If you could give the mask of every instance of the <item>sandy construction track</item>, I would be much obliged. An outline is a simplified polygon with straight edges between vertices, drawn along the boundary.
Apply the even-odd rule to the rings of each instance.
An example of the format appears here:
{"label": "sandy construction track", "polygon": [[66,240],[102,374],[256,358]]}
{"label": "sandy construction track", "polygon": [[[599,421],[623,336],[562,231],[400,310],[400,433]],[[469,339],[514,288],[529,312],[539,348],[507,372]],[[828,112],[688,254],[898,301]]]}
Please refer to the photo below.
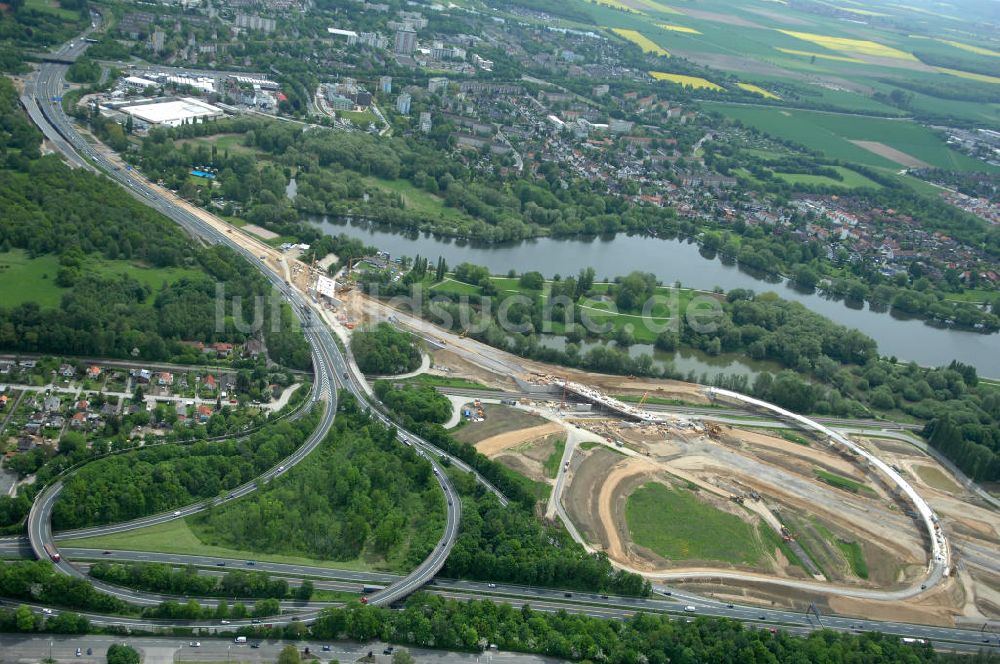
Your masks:
{"label": "sandy construction track", "polygon": [[529,441],[537,439],[550,434],[560,432],[564,430],[561,425],[550,422],[533,427],[503,433],[485,439],[475,444],[476,450],[490,458],[508,449]]}
{"label": "sandy construction track", "polygon": [[601,486],[597,501],[598,505],[598,515],[602,530],[607,540],[607,552],[610,558],[623,561],[639,562],[627,553],[619,528],[625,526],[617,516],[616,503],[626,498],[618,490],[620,485],[627,480],[642,476],[653,477],[659,470],[656,465],[643,459],[631,458],[626,458],[612,469]]}

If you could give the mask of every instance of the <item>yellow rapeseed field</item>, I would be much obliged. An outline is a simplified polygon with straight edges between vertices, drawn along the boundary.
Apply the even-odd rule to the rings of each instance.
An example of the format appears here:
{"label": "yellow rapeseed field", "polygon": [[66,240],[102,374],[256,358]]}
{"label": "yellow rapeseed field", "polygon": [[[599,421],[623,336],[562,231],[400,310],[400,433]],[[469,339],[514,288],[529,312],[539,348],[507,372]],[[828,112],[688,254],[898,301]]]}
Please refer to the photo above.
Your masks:
{"label": "yellow rapeseed field", "polygon": [[671,24],[660,23],[656,25],[665,30],[683,33],[692,34],[701,34],[701,32],[695,29],[689,27]]}
{"label": "yellow rapeseed field", "polygon": [[683,13],[673,8],[662,4],[653,0],[638,0],[639,3],[655,11],[667,14],[672,14],[681,15]]}
{"label": "yellow rapeseed field", "polygon": [[822,59],[834,61],[856,63],[864,63],[864,61],[856,58],[800,50],[775,47],[777,50],[783,53],[808,57],[814,57],[818,59]]}
{"label": "yellow rapeseed field", "polygon": [[639,46],[644,52],[664,56],[669,56],[669,52],[664,49],[640,33],[634,30],[619,28],[614,28],[613,32]]}
{"label": "yellow rapeseed field", "polygon": [[659,81],[667,81],[694,88],[703,88],[715,90],[723,90],[722,87],[714,83],[703,78],[691,76],[654,71],[648,73],[655,79]]}
{"label": "yellow rapeseed field", "polygon": [[767,90],[753,84],[741,82],[737,84],[738,87],[746,91],[755,93],[769,99],[781,100],[779,96]]}
{"label": "yellow rapeseed field", "polygon": [[832,50],[846,52],[859,55],[915,61],[918,60],[911,54],[873,41],[852,39],[785,30],[778,30],[782,33],[820,46]]}
{"label": "yellow rapeseed field", "polygon": [[1000,77],[996,77],[987,75],[939,67],[933,67],[936,71],[954,76],[976,81],[996,84],[1000,84]]}
{"label": "yellow rapeseed field", "polygon": [[996,57],[1000,57],[1000,52],[994,51],[986,48],[955,41],[940,39],[936,40],[946,44],[975,54]]}

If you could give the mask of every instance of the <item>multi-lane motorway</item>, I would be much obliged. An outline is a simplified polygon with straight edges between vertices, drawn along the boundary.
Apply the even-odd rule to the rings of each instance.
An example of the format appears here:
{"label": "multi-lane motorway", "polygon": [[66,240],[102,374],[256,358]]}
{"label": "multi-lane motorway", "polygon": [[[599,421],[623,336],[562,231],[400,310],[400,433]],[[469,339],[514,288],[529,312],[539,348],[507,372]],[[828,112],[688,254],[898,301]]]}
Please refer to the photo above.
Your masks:
{"label": "multi-lane motorway", "polygon": [[[306,457],[325,437],[332,425],[335,414],[335,388],[344,386],[381,421],[390,425],[388,418],[372,406],[360,384],[364,379],[354,373],[326,326],[312,324],[312,305],[260,259],[219,230],[168,197],[165,192],[128,170],[123,171],[92,146],[77,132],[59,104],[51,101],[62,93],[67,65],[49,62],[41,65],[35,77],[27,82],[22,100],[29,113],[58,148],[75,164],[103,172],[123,186],[136,198],[177,223],[195,237],[210,243],[228,245],[257,267],[292,306],[293,311],[301,319],[306,337],[312,347],[314,371],[316,375],[314,399],[329,398],[321,424],[304,445],[279,465],[235,490],[225,500],[237,499],[257,490],[258,482],[281,474]],[[372,604],[388,604],[407,595],[426,583],[440,570],[457,537],[460,514],[460,499],[438,461],[442,453],[419,437],[400,431],[401,442],[423,448],[423,454],[433,466],[447,503],[445,531],[431,555],[410,574],[371,597]],[[36,557],[50,557],[45,546],[56,547],[51,528],[51,511],[61,488],[61,482],[55,482],[38,496],[29,516],[29,540]],[[205,504],[199,503],[171,513],[158,515],[128,525],[132,527],[161,523],[200,511]],[[63,46],[55,55],[70,59],[78,57],[88,46],[80,37]],[[65,558],[55,563],[64,574],[81,575]],[[96,528],[97,533],[121,531],[125,527]]]}
{"label": "multi-lane motorway", "polygon": [[[313,323],[312,304],[290,287],[266,263],[137,174],[121,170],[79,135],[59,104],[50,101],[62,94],[66,65],[46,62],[26,85],[23,101],[30,115],[50,140],[75,165],[105,173],[129,191],[133,196],[182,226],[193,236],[209,243],[227,244],[262,271],[302,319],[305,334],[312,347],[316,377],[314,398],[329,401],[320,427],[296,453],[258,479],[268,479],[286,471],[322,441],[335,417],[335,389],[344,387],[379,420],[390,425],[389,419],[370,401],[362,387],[363,378],[355,373],[326,326]],[[440,581],[431,590],[460,598],[477,597],[492,594],[514,604],[529,603],[540,610],[570,610],[606,617],[623,617],[638,611],[675,611],[681,608],[676,599],[695,607],[698,614],[726,616],[755,623],[779,624],[793,631],[814,629],[821,626],[841,630],[873,630],[948,643],[966,651],[982,647],[984,636],[977,631],[861,620],[829,616],[821,621],[798,613],[732,605],[672,590],[673,597],[647,600],[598,595],[582,595],[537,588],[497,587],[481,583]],[[408,576],[364,575],[364,579],[388,584],[370,596],[370,603],[390,604],[429,582],[443,565],[457,536],[461,501],[437,460],[444,454],[415,435],[400,430],[400,440],[419,449],[432,464],[448,505],[445,532],[429,557]],[[39,496],[29,519],[29,540],[36,555],[45,556],[44,545],[55,546],[49,517],[60,486],[56,482]],[[273,573],[343,580],[347,573],[328,569],[258,563],[256,569]],[[128,523],[88,530],[88,534],[114,532],[188,516],[202,508],[202,504]],[[215,566],[224,560],[161,554],[117,552],[110,557]],[[127,624],[142,628],[177,626],[177,622],[91,615],[94,624]],[[75,39],[56,53],[63,58],[75,58],[87,47],[81,39]],[[228,500],[240,498],[256,489],[257,480],[238,488]],[[313,604],[293,617],[306,621],[314,618],[320,607]],[[58,567],[67,574],[83,574],[63,559]],[[67,557],[88,556],[86,550],[68,549],[62,552]],[[15,539],[0,540],[0,549],[21,546]],[[458,459],[450,458],[453,465],[472,471]],[[187,624],[218,627],[217,621]],[[499,495],[498,491],[477,474],[477,479]],[[235,627],[250,621],[232,621],[227,627]],[[116,593],[133,592],[115,588]]]}

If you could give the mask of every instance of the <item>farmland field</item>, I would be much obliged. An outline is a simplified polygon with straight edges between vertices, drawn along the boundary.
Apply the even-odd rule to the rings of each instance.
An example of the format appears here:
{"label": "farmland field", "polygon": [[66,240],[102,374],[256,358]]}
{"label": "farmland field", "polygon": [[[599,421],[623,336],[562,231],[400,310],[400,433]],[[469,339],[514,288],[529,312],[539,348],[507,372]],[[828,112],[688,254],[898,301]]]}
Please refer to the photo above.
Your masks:
{"label": "farmland field", "polygon": [[852,143],[851,140],[879,142],[933,166],[964,171],[984,170],[985,165],[948,148],[943,140],[931,130],[909,121],[808,111],[732,105],[712,102],[705,105],[778,138],[791,140],[824,153],[829,157],[875,167],[899,169],[900,164]]}
{"label": "farmland field", "polygon": [[637,45],[646,53],[651,53],[658,55],[669,56],[668,52],[654,42],[637,31],[623,28],[615,28],[613,31],[620,36]]}
{"label": "farmland field", "polygon": [[722,87],[703,78],[685,75],[668,73],[656,71],[653,71],[649,74],[658,81],[666,81],[688,87],[699,89],[703,88],[714,90],[722,90]]}
{"label": "farmland field", "polygon": [[766,98],[778,100],[780,97],[769,91],[756,85],[747,83],[738,83],[737,86],[744,90],[758,94]]}

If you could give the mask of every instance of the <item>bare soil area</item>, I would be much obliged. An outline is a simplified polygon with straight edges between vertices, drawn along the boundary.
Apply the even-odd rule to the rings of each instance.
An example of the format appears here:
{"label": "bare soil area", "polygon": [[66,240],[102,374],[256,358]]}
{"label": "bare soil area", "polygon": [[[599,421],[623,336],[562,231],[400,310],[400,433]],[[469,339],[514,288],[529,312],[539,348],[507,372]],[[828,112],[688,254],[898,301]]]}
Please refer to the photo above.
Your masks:
{"label": "bare soil area", "polygon": [[560,425],[550,422],[533,427],[502,433],[482,440],[474,444],[477,450],[488,457],[492,457],[504,451],[519,445],[562,430]]}
{"label": "bare soil area", "polygon": [[[454,436],[458,441],[475,444],[492,437],[543,425],[550,424],[548,420],[520,409],[498,404],[483,404],[485,419],[479,422],[470,421],[455,431]],[[553,431],[548,431],[532,436],[537,438]],[[521,438],[522,442],[531,438]]]}
{"label": "bare soil area", "polygon": [[907,154],[897,149],[877,141],[851,140],[850,142],[866,150],[903,166],[910,168],[927,168],[931,165],[917,158]]}

